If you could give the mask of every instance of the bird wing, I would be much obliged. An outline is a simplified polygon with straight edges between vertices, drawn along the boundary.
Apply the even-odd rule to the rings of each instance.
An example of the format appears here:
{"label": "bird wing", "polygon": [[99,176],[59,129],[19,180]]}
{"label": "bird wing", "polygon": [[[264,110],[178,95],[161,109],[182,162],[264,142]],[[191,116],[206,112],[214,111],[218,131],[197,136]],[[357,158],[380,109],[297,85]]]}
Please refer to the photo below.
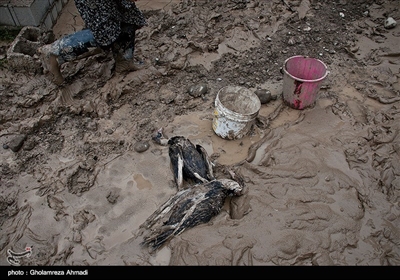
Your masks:
{"label": "bird wing", "polygon": [[[142,226],[149,230],[148,234],[143,237],[142,245],[147,245],[154,251],[174,236],[182,232],[183,232],[182,224],[186,221],[196,208],[197,202],[202,200],[204,195],[195,188],[190,188],[182,191],[173,196],[151,215]],[[162,223],[158,223],[161,219],[165,221]]]}
{"label": "bird wing", "polygon": [[187,197],[190,192],[190,189],[186,189],[178,192],[170,198],[164,203],[150,216],[146,219],[146,221],[139,227],[145,227],[143,228],[149,229],[153,227],[159,220],[170,214],[170,212],[176,204],[179,204],[186,197]]}
{"label": "bird wing", "polygon": [[188,138],[182,145],[182,152],[184,164],[183,165],[184,176],[186,176],[186,179],[192,180],[196,183],[205,183],[209,181],[208,175],[207,164],[205,161],[206,157],[203,156],[204,148],[200,153],[196,144],[196,146],[192,144]]}
{"label": "bird wing", "polygon": [[213,174],[213,165],[207,152],[201,145],[196,145],[196,149],[198,152],[202,157],[206,170],[207,175],[207,179],[210,181],[214,180],[215,178]]}

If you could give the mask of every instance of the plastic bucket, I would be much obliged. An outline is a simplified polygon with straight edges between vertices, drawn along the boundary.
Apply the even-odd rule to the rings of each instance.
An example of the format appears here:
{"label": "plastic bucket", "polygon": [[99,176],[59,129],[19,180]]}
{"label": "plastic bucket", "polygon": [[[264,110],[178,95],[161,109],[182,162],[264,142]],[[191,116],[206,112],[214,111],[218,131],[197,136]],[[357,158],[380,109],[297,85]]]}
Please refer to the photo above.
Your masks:
{"label": "plastic bucket", "polygon": [[212,126],[215,133],[219,136],[225,139],[239,139],[246,135],[247,135],[255,121],[261,107],[261,103],[257,95],[250,90],[246,88],[235,86],[227,86],[222,88],[221,88],[217,94],[215,101],[215,107]]}
{"label": "plastic bucket", "polygon": [[315,104],[318,92],[321,86],[322,82],[328,74],[327,67],[322,61],[314,58],[303,56],[294,56],[285,60],[283,68],[283,99],[286,104],[293,108],[300,110]]}

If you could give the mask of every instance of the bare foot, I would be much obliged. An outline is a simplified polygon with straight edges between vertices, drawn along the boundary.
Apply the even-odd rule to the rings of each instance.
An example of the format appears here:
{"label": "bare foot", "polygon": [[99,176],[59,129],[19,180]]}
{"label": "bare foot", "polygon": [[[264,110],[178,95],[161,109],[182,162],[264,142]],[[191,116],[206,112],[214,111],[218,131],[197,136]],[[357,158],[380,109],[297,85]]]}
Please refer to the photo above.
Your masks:
{"label": "bare foot", "polygon": [[48,45],[44,45],[46,46],[41,47],[38,51],[40,55],[40,59],[41,59],[45,74],[47,74],[52,82],[57,85],[61,85],[64,81],[64,79],[60,71],[59,65],[57,60],[57,56],[51,53],[50,50],[50,46]]}

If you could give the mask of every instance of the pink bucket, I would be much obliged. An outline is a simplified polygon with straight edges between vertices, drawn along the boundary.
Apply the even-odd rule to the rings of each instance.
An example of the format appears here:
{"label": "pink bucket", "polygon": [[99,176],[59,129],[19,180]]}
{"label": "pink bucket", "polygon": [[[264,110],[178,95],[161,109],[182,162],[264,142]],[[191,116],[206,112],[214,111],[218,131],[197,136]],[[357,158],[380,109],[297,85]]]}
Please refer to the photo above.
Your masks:
{"label": "pink bucket", "polygon": [[289,106],[295,109],[304,109],[315,104],[316,98],[322,82],[329,73],[325,64],[321,61],[317,59],[304,56],[294,56],[285,60],[283,71],[283,101]]}

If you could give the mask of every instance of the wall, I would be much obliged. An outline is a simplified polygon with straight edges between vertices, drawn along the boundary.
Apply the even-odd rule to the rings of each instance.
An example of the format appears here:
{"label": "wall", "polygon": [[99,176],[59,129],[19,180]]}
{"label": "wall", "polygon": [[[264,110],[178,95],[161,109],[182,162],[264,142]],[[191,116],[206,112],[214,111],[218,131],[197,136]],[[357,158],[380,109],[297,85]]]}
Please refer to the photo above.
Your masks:
{"label": "wall", "polygon": [[64,6],[69,0],[0,0],[0,25],[5,26],[18,26],[16,27],[30,26],[41,27],[50,30],[55,23],[59,14]]}

